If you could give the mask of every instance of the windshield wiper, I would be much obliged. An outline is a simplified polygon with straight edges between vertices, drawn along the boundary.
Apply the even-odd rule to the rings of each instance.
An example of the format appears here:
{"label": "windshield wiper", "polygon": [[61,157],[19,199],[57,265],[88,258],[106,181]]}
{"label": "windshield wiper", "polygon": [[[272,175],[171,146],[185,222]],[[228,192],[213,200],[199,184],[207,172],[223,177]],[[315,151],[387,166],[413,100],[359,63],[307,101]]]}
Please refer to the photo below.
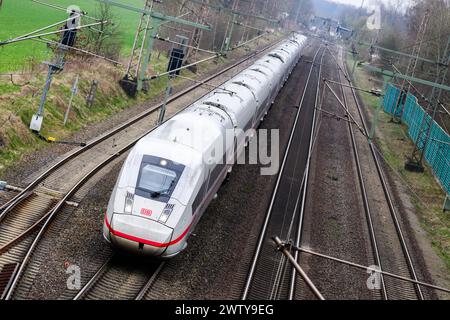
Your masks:
{"label": "windshield wiper", "polygon": [[156,198],[163,194],[169,194],[172,187],[174,183],[174,179],[170,184],[170,185],[167,189],[158,191],[153,191],[151,192],[151,196],[152,198]]}
{"label": "windshield wiper", "polygon": [[152,198],[156,198],[163,194],[169,194],[170,190],[170,187],[169,189],[158,191],[153,191],[151,192],[151,196]]}

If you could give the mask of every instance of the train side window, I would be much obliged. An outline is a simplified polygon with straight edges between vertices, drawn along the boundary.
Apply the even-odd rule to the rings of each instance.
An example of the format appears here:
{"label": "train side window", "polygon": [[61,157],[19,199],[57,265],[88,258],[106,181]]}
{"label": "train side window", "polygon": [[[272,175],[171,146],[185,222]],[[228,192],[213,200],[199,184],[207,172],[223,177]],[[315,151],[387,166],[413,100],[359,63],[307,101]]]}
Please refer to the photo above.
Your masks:
{"label": "train side window", "polygon": [[269,76],[267,74],[259,69],[255,68],[254,68],[250,69],[250,70],[261,73],[262,74],[266,76]]}
{"label": "train side window", "polygon": [[218,108],[222,110],[227,111],[227,108],[222,104],[210,101],[207,101],[203,102],[203,105],[212,106]]}
{"label": "train side window", "polygon": [[248,85],[244,83],[239,81],[234,81],[236,82],[231,82],[234,84],[245,87],[246,88],[250,91],[253,96],[256,101],[257,99],[255,93],[254,93],[252,88]]}
{"label": "train side window", "polygon": [[212,187],[216,182],[221,173],[223,168],[224,168],[225,164],[217,164],[211,172],[208,189],[210,190]]}
{"label": "train side window", "polygon": [[204,198],[205,194],[206,184],[208,182],[204,181],[202,185],[193,202],[192,207],[192,214],[196,213],[196,212],[199,208],[200,204]]}
{"label": "train side window", "polygon": [[222,158],[222,159],[221,163],[217,163],[215,167],[211,170],[208,183],[208,187],[207,190],[210,191],[211,189],[216,183],[219,177],[226,165],[226,154],[224,154]]}
{"label": "train side window", "polygon": [[275,53],[272,53],[268,54],[268,56],[279,59],[283,64],[284,62],[283,58],[279,55],[280,54]]}
{"label": "train side window", "polygon": [[260,82],[262,81],[253,75],[248,73],[244,73],[243,72],[242,77],[249,78],[249,79],[257,81],[258,83],[262,83]]}

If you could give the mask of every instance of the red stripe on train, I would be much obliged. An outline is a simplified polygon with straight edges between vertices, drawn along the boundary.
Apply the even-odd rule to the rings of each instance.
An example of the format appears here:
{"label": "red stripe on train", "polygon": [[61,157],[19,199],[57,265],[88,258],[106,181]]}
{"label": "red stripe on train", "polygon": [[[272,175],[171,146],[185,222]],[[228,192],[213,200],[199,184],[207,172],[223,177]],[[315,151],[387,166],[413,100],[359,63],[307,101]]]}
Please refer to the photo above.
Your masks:
{"label": "red stripe on train", "polygon": [[123,233],[113,229],[110,225],[107,218],[107,214],[105,212],[105,223],[110,232],[114,235],[123,238],[133,241],[157,247],[167,247],[175,244],[179,242],[185,237],[189,230],[192,225],[192,221],[191,223],[187,228],[179,237],[172,241],[164,243],[157,242],[137,237]]}

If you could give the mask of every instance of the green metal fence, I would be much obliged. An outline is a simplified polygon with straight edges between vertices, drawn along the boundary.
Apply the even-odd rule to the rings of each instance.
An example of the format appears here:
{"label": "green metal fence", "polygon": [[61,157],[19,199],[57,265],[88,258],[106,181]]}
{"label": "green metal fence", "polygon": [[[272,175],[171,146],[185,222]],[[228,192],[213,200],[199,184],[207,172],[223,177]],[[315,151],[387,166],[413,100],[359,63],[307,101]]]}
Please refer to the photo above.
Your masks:
{"label": "green metal fence", "polygon": [[[447,194],[450,194],[450,136],[434,121],[431,118],[419,104],[416,97],[409,92],[405,99],[400,99],[404,101],[403,106],[402,122],[408,126],[408,133],[410,137],[414,142],[418,142],[420,147],[424,147],[427,132],[420,133],[421,125],[426,121],[431,122],[430,138],[425,147],[425,158],[432,169],[435,175],[441,183]],[[400,89],[389,83],[386,88],[386,92],[382,104],[384,111],[390,114],[393,114],[399,101],[400,90]],[[402,110],[402,106],[397,108],[396,114],[399,116]]]}

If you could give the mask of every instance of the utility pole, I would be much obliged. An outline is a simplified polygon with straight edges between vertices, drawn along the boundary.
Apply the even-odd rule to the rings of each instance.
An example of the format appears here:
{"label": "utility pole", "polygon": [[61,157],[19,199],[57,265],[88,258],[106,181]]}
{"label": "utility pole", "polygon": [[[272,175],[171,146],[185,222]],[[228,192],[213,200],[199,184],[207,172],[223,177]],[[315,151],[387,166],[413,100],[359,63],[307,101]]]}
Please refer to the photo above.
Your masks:
{"label": "utility pole", "polygon": [[54,74],[61,72],[64,68],[65,60],[65,56],[68,50],[68,48],[73,46],[75,41],[77,29],[79,21],[80,13],[73,11],[69,14],[69,18],[64,26],[64,30],[61,41],[56,48],[55,57],[53,62],[45,62],[48,66],[48,71],[46,81],[41,98],[37,113],[33,115],[30,124],[30,129],[34,132],[39,133],[41,129],[44,115],[44,107]]}
{"label": "utility pole", "polygon": [[230,51],[231,41],[235,24],[240,24],[237,20],[238,17],[254,18],[268,22],[274,24],[280,22],[277,20],[271,19],[258,15],[248,14],[238,11],[238,4],[237,0],[234,0],[233,5],[231,9],[218,5],[211,4],[207,4],[199,0],[190,0],[190,2],[204,5],[219,11],[223,11],[227,12],[231,14],[228,26],[226,30],[224,39],[222,43],[221,52],[224,54],[229,51]]}
{"label": "utility pole", "polygon": [[[195,27],[191,41],[191,46],[195,48],[196,49],[191,49],[189,48],[186,55],[186,59],[190,57],[194,58],[198,51],[197,49],[200,47],[200,43],[203,35],[203,30]],[[204,0],[205,3],[200,4],[200,12],[197,16],[197,18],[195,22],[200,24],[204,24],[206,20],[206,18],[209,14],[209,10],[208,3],[209,5],[209,0]]]}
{"label": "utility pole", "polygon": [[168,69],[168,80],[166,88],[165,95],[162,107],[161,107],[159,116],[156,125],[160,125],[164,120],[166,109],[167,103],[173,89],[172,84],[173,79],[180,73],[180,70],[177,70],[181,65],[182,60],[187,53],[188,48],[187,43],[187,37],[185,43],[187,44],[183,44],[183,38],[185,37],[178,36],[181,40],[179,42],[179,48],[175,49],[173,44],[170,53],[171,57],[170,58]]}
{"label": "utility pole", "polygon": [[[126,71],[124,78],[120,80],[120,84],[124,90],[128,93],[128,90],[131,85],[131,91],[136,84],[138,86],[137,90],[142,90],[141,83],[135,83],[135,79],[139,79],[139,72],[142,61],[145,45],[147,38],[147,34],[150,30],[151,18],[150,16],[143,13],[140,18],[140,20],[135,35],[134,41],[132,46],[130,58]],[[144,10],[151,12],[152,11],[154,0],[146,0],[144,7]]]}
{"label": "utility pole", "polygon": [[295,23],[297,26],[299,17],[300,13],[300,10],[303,4],[303,1],[305,0],[302,0],[298,1],[298,4],[297,9],[295,15]]}
{"label": "utility pole", "polygon": [[91,83],[91,87],[88,95],[86,101],[86,103],[89,108],[92,107],[94,102],[95,96],[98,86],[99,83],[98,80],[93,80]]}
{"label": "utility pole", "polygon": [[[427,146],[430,139],[431,129],[440,105],[439,101],[442,93],[442,89],[435,86],[433,86],[427,107],[423,116],[418,136],[415,142],[415,145],[411,156],[405,165],[405,169],[412,171],[420,172],[424,172],[423,159],[425,155]],[[446,81],[448,73],[448,66],[450,63],[450,38],[449,36],[446,47],[442,56],[441,63],[438,67],[438,71],[435,82],[444,85]]]}
{"label": "utility pole", "polygon": [[[47,97],[54,75],[60,72],[64,69],[65,61],[65,57],[68,51],[76,51],[109,61],[115,64],[121,64],[120,62],[112,60],[94,53],[78,48],[74,46],[78,30],[89,28],[97,32],[101,31],[92,28],[99,25],[103,25],[108,22],[89,16],[78,7],[74,6],[66,8],[55,5],[48,4],[35,0],[31,1],[69,13],[69,18],[49,25],[17,37],[4,41],[0,41],[0,47],[14,43],[31,40],[39,41],[55,47],[54,57],[52,62],[44,62],[48,67],[48,72],[37,112],[32,116],[29,128],[34,132],[40,134],[44,116],[44,109]],[[96,21],[93,23],[82,25],[80,24],[81,16]],[[60,41],[54,41],[44,37],[57,34],[61,35]],[[49,31],[47,30],[61,25],[65,25],[57,31]]]}
{"label": "utility pole", "polygon": [[[141,14],[141,19],[135,38],[135,44],[133,47],[133,53],[139,52],[138,58],[138,62],[131,61],[129,70],[121,82],[121,85],[127,94],[133,97],[140,91],[144,90],[144,84],[152,50],[153,50],[153,43],[154,39],[157,35],[159,27],[164,23],[168,22],[172,22],[190,26],[210,31],[211,27],[182,19],[166,15],[152,10],[153,8],[153,0],[146,0],[145,6],[143,9],[134,7],[117,1],[109,0],[97,0],[97,1],[112,5],[129,11],[136,12]],[[138,40],[142,37],[142,41]]]}
{"label": "utility pole", "polygon": [[227,32],[226,34],[222,45],[221,52],[226,52],[230,51],[231,42],[232,40],[232,36],[237,17],[237,13],[232,13],[229,24],[229,27],[227,28]]}
{"label": "utility pole", "polygon": [[[404,83],[408,82],[409,88],[411,87],[413,82],[432,87],[432,91],[419,128],[419,132],[411,155],[405,165],[405,169],[411,171],[420,172],[424,172],[423,160],[430,137],[433,122],[437,114],[440,104],[440,98],[443,90],[450,92],[450,86],[446,85],[447,81],[448,68],[450,64],[450,38],[449,36],[444,52],[440,61],[434,61],[419,57],[416,54],[414,61],[421,60],[425,62],[430,62],[437,65],[437,75],[434,82],[418,78],[413,75],[402,74],[398,71],[390,71],[386,70],[366,64],[359,64],[364,68],[372,72],[376,72],[380,73],[384,76],[401,79]],[[403,113],[404,105],[401,99],[400,102],[397,102],[396,108],[401,107]],[[412,56],[404,53],[391,51],[396,54]]]}
{"label": "utility pole", "polygon": [[[240,42],[242,43],[247,41],[250,33],[249,29],[252,29],[245,25],[244,28],[244,30],[242,34],[241,40]],[[256,0],[252,0],[249,6],[250,6],[249,9],[250,14],[255,15],[256,15]]]}
{"label": "utility pole", "polygon": [[[420,53],[422,46],[424,37],[426,33],[428,23],[430,16],[430,11],[427,9],[423,18],[420,25],[415,44],[413,46],[411,55],[412,57],[409,61],[407,69],[405,75],[414,77],[417,64]],[[400,123],[403,114],[404,108],[404,104],[402,103],[403,97],[406,97],[408,92],[409,92],[411,87],[409,84],[407,90],[405,90],[406,81],[407,80],[403,79],[400,88],[400,92],[393,114],[392,118],[393,122]]]}
{"label": "utility pole", "polygon": [[236,23],[237,15],[238,1],[240,0],[233,0],[231,11],[231,15],[228,22],[225,34],[225,36],[222,43],[221,50],[222,53],[228,52],[231,44],[234,25]]}
{"label": "utility pole", "polygon": [[77,75],[71,89],[71,96],[69,102],[68,107],[66,111],[63,124],[64,124],[64,127],[67,123],[68,119],[72,106],[73,100],[75,95],[78,91],[78,89],[79,75]]}

